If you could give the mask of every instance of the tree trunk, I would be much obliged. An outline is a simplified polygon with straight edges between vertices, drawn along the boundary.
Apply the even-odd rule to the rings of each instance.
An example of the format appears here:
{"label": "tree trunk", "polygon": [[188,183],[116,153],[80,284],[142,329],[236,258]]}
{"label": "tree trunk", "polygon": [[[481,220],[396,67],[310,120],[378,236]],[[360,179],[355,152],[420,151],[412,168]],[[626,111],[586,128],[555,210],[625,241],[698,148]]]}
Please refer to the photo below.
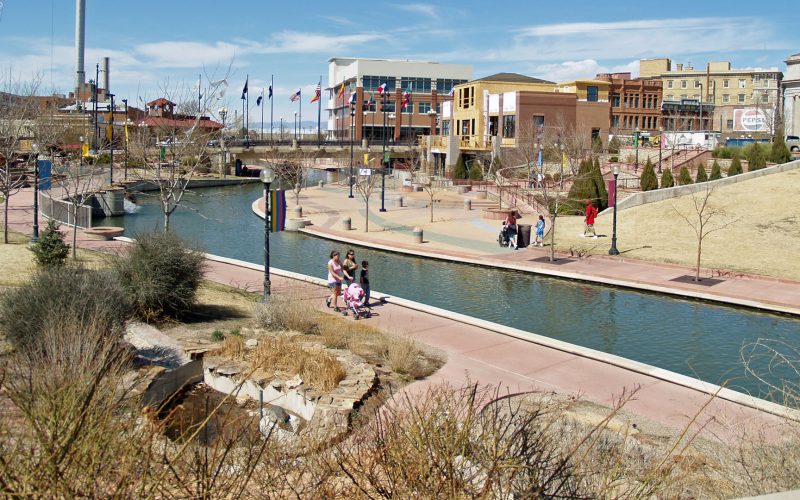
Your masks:
{"label": "tree trunk", "polygon": [[9,201],[8,196],[4,196],[4,217],[3,221],[4,243],[8,245],[8,213]]}
{"label": "tree trunk", "polygon": [[73,260],[77,261],[77,219],[78,207],[76,199],[73,199],[72,206],[73,217],[72,222],[73,233],[72,238],[72,254]]}
{"label": "tree trunk", "polygon": [[170,213],[168,212],[164,212],[164,226],[163,224],[164,233],[168,233],[169,231],[170,217]]}
{"label": "tree trunk", "polygon": [[365,203],[365,232],[369,232],[369,203],[368,198]]}
{"label": "tree trunk", "polygon": [[550,233],[551,239],[550,258],[550,262],[555,261],[555,238],[556,216],[551,216],[551,229]]}
{"label": "tree trunk", "polygon": [[431,198],[430,203],[430,222],[433,223],[434,221],[434,200],[435,199]]}
{"label": "tree trunk", "polygon": [[702,237],[699,237],[698,240],[696,260],[695,281],[698,282],[700,281],[701,253]]}

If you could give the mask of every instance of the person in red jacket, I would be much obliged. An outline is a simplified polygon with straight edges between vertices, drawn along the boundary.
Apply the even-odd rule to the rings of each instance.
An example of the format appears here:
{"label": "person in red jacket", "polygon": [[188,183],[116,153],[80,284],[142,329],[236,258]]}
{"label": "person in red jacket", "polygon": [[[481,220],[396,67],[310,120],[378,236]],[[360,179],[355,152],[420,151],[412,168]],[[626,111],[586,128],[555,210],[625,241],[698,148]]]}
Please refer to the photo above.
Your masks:
{"label": "person in red jacket", "polygon": [[594,224],[598,211],[594,206],[592,200],[587,200],[587,205],[585,211],[585,229],[582,237],[586,237],[590,231],[594,239],[598,239],[594,228]]}

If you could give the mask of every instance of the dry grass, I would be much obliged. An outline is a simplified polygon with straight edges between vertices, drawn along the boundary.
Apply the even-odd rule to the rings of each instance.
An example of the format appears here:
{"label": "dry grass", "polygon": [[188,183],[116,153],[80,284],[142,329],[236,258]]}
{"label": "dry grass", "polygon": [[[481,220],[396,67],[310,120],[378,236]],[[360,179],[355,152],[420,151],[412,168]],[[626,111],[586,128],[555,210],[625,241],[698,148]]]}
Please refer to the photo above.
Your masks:
{"label": "dry grass", "polygon": [[259,369],[268,375],[299,375],[305,383],[323,392],[328,392],[334,389],[346,376],[346,372],[339,361],[319,348],[304,346],[295,341],[293,337],[281,336],[262,338],[251,356],[250,362],[253,369]]}
{"label": "dry grass", "polygon": [[318,324],[321,314],[298,296],[290,295],[288,296],[272,296],[267,304],[259,303],[254,306],[254,315],[256,323],[259,327],[275,332],[292,331],[310,335],[318,333]]}
{"label": "dry grass", "polygon": [[246,353],[246,348],[244,340],[241,336],[235,335],[226,335],[220,347],[209,354],[235,360],[244,360]]}
{"label": "dry grass", "polygon": [[[800,280],[800,267],[789,264],[797,261],[796,251],[800,246],[800,215],[794,209],[800,183],[800,170],[770,175],[715,189],[710,202],[725,210],[730,219],[742,218],[729,228],[711,235],[703,242],[702,267]],[[618,247],[624,257],[691,266],[695,262],[696,238],[693,231],[675,212],[673,207],[683,213],[693,213],[691,195],[680,198],[653,203],[618,212]],[[612,215],[608,214],[597,219],[595,226],[597,233],[608,237],[595,240],[577,237],[583,232],[583,217],[560,217],[557,222],[556,233],[557,250],[564,251],[572,248],[585,250],[592,254],[607,254],[612,230]]]}

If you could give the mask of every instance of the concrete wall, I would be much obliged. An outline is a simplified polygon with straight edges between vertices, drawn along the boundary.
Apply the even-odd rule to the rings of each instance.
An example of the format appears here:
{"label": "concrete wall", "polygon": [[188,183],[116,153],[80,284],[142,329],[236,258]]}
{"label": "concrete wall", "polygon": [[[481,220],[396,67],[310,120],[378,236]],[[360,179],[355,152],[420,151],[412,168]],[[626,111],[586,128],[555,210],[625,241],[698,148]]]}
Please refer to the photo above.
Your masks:
{"label": "concrete wall", "polygon": [[157,409],[168,399],[184,387],[203,381],[203,362],[201,358],[188,363],[173,370],[163,372],[152,381],[142,396],[141,401],[141,406],[150,406]]}
{"label": "concrete wall", "polygon": [[[699,184],[693,184],[664,189],[635,193],[626,198],[619,201],[617,206],[618,210],[622,210],[645,204],[666,200],[694,193],[708,188],[729,185],[756,178],[777,173],[793,170],[800,168],[800,160],[796,160],[785,164],[779,165],[759,170],[717,180]],[[613,207],[603,210],[603,214],[613,212]]]}

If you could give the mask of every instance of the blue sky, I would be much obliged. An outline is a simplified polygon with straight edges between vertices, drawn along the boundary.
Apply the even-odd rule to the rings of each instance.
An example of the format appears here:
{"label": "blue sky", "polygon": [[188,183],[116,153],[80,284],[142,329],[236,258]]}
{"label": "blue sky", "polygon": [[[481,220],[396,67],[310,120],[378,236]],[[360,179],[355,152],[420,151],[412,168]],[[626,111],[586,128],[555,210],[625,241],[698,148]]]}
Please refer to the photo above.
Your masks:
{"label": "blue sky", "polygon": [[[800,24],[785,14],[797,9],[789,1],[739,2],[707,2],[685,1],[617,6],[606,2],[450,1],[431,3],[400,3],[368,1],[326,2],[183,0],[87,0],[86,62],[87,80],[101,56],[111,56],[111,87],[118,97],[153,99],[166,88],[190,91],[199,73],[221,79],[229,69],[230,90],[219,104],[240,110],[239,93],[247,73],[253,95],[275,74],[275,116],[291,116],[297,105],[289,102],[289,94],[302,87],[304,115],[311,112],[307,102],[321,74],[326,85],[328,59],[333,56],[397,58],[473,64],[475,78],[502,71],[517,72],[559,81],[592,76],[601,71],[637,71],[639,58],[663,57],[700,66],[709,60],[731,60],[736,67],[785,67],[783,60],[790,54],[800,52]],[[0,68],[27,78],[37,72],[48,90],[71,91],[74,74],[74,0],[0,0]]]}

